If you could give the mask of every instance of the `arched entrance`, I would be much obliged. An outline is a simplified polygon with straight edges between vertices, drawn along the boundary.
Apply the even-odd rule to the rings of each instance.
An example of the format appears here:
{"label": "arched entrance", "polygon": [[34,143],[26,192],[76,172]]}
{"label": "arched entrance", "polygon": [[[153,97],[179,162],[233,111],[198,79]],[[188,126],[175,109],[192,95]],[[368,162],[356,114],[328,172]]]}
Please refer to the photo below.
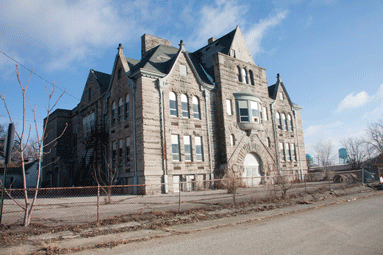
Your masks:
{"label": "arched entrance", "polygon": [[244,163],[244,171],[243,176],[247,178],[247,185],[249,186],[258,185],[260,184],[262,180],[261,176],[263,176],[262,166],[262,162],[258,155],[254,153],[248,153],[245,158]]}

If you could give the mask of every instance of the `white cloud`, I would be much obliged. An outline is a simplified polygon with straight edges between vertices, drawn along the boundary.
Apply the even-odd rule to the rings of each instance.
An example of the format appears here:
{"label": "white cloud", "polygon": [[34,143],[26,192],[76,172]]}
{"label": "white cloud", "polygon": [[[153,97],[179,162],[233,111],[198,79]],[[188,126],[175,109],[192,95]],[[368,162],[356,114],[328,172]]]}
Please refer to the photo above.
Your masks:
{"label": "white cloud", "polygon": [[338,121],[323,125],[313,125],[304,130],[304,136],[307,137],[313,136],[319,134],[320,132],[322,136],[324,131],[327,134],[329,134],[332,129],[337,128],[342,125],[342,122]]}
{"label": "white cloud", "polygon": [[0,8],[0,20],[2,24],[0,27],[0,33],[7,38],[8,48],[15,47],[26,47],[26,44],[30,48],[36,47],[48,52],[52,57],[47,66],[48,69],[59,69],[66,68],[73,60],[81,60],[95,48],[102,46],[110,46],[122,41],[127,41],[131,36],[135,37],[138,29],[132,31],[127,28],[132,27],[137,27],[135,19],[124,19],[117,6],[113,6],[113,2],[108,0],[82,0],[73,2],[61,0],[55,1],[33,0],[35,1],[14,0],[2,2],[2,8]]}
{"label": "white cloud", "polygon": [[276,26],[282,22],[286,17],[288,13],[288,10],[283,10],[276,13],[276,14],[265,19],[261,19],[258,23],[253,26],[243,34],[246,40],[248,46],[251,53],[255,55],[257,53],[261,50],[261,41],[267,32],[272,28]]}
{"label": "white cloud", "polygon": [[213,5],[206,5],[201,8],[199,22],[195,25],[199,28],[194,35],[189,38],[188,43],[191,47],[199,47],[202,45],[206,44],[207,40],[212,37],[219,37],[234,29],[237,25],[240,26],[249,49],[254,56],[257,53],[261,50],[261,42],[265,35],[268,31],[282,22],[286,17],[288,13],[288,10],[277,11],[275,14],[261,20],[253,25],[249,26],[245,18],[248,8],[249,7],[237,1],[220,0],[216,0]]}
{"label": "white cloud", "polygon": [[355,95],[354,96],[354,92],[351,93],[344,98],[339,104],[336,111],[339,112],[346,109],[351,109],[360,107],[364,105],[370,101],[370,98],[367,92],[363,91],[359,93]]}
{"label": "white cloud", "polygon": [[243,14],[247,9],[245,5],[242,5],[236,1],[220,0],[216,0],[213,5],[204,5],[200,11],[200,19],[197,26],[198,28],[194,36],[188,40],[188,44],[192,47],[198,47],[202,45],[206,44],[207,40],[212,37],[217,37],[230,31],[234,29],[238,25],[243,25],[244,23]]}

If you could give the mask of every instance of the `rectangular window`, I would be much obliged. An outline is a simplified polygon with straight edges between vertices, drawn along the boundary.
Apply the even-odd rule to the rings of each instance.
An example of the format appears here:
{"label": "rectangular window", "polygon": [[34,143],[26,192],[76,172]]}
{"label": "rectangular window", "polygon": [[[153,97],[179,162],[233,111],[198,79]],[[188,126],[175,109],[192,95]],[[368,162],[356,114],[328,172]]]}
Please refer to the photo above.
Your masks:
{"label": "rectangular window", "polygon": [[122,166],[123,156],[123,141],[121,138],[119,141],[118,159],[118,165],[121,166]]}
{"label": "rectangular window", "polygon": [[232,115],[233,114],[232,109],[232,107],[231,100],[227,99],[226,101],[227,113],[228,115]]}
{"label": "rectangular window", "polygon": [[263,107],[263,117],[266,122],[268,119],[267,107]]}
{"label": "rectangular window", "polygon": [[191,146],[191,141],[190,136],[184,136],[184,145],[185,157],[185,161],[189,161],[188,162],[192,161]]}
{"label": "rectangular window", "polygon": [[258,110],[259,104],[257,102],[251,101],[251,108],[252,118],[253,122],[258,122],[259,118],[259,108]]}
{"label": "rectangular window", "polygon": [[125,104],[125,119],[128,119],[129,117],[129,94],[126,95]]}
{"label": "rectangular window", "polygon": [[285,156],[284,143],[280,143],[280,149],[281,161],[285,161],[286,160]]}
{"label": "rectangular window", "polygon": [[292,160],[295,161],[297,160],[296,155],[295,144],[290,144],[291,146],[291,150],[290,148],[292,155]]}
{"label": "rectangular window", "polygon": [[115,141],[113,142],[112,143],[112,168],[115,168],[116,164],[116,159],[117,155],[116,157],[117,151],[117,142]]}
{"label": "rectangular window", "polygon": [[197,161],[203,161],[203,152],[202,137],[197,136],[195,137],[196,151],[196,157]]}
{"label": "rectangular window", "polygon": [[183,76],[187,76],[187,67],[184,65],[180,65],[180,75]]}
{"label": "rectangular window", "polygon": [[130,163],[130,137],[127,137],[126,140],[126,148],[125,152],[126,156],[126,165],[128,165],[129,167]]}
{"label": "rectangular window", "polygon": [[239,101],[238,100],[238,105],[240,118],[240,122],[249,122],[249,117],[248,102],[246,101],[241,101],[243,100]]}
{"label": "rectangular window", "polygon": [[179,136],[177,135],[171,135],[172,149],[172,157],[173,161],[180,161],[180,155],[179,140]]}
{"label": "rectangular window", "polygon": [[288,143],[285,144],[286,152],[286,159],[287,161],[291,161],[291,154],[290,147]]}

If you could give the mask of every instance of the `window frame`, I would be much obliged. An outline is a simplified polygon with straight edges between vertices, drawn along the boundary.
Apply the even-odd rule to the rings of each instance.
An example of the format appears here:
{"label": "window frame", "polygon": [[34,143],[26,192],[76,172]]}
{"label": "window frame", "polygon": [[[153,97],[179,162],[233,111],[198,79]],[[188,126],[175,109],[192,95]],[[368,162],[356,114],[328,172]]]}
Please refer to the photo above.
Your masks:
{"label": "window frame", "polygon": [[172,155],[172,161],[181,161],[180,154],[180,150],[179,135],[175,135],[173,134],[171,135]]}
{"label": "window frame", "polygon": [[197,96],[193,96],[192,98],[193,110],[193,118],[196,119],[201,119],[200,102],[199,98]]}
{"label": "window frame", "polygon": [[117,121],[119,124],[122,120],[122,109],[124,104],[123,101],[122,97],[120,97],[118,102],[117,115]]}
{"label": "window frame", "polygon": [[196,154],[196,161],[202,162],[203,160],[204,162],[203,148],[203,144],[202,137],[200,136],[195,136],[195,140]]}
{"label": "window frame", "polygon": [[193,160],[192,151],[191,136],[184,136],[183,139],[184,144],[184,148],[185,162],[192,162]]}
{"label": "window frame", "polygon": [[125,120],[128,119],[129,119],[129,100],[130,102],[129,98],[129,94],[130,93],[126,94],[125,99]]}
{"label": "window frame", "polygon": [[112,108],[111,112],[112,118],[111,124],[114,125],[116,121],[116,104],[114,100],[112,103]]}
{"label": "window frame", "polygon": [[172,90],[170,93],[169,91],[169,104],[170,116],[178,117],[177,101],[177,97],[176,92],[175,94]]}
{"label": "window frame", "polygon": [[126,137],[125,140],[125,162],[127,166],[130,166],[131,159],[130,152],[130,137]]}
{"label": "window frame", "polygon": [[183,118],[190,118],[189,106],[189,102],[188,97],[186,94],[181,94],[181,110],[182,114],[181,114]]}

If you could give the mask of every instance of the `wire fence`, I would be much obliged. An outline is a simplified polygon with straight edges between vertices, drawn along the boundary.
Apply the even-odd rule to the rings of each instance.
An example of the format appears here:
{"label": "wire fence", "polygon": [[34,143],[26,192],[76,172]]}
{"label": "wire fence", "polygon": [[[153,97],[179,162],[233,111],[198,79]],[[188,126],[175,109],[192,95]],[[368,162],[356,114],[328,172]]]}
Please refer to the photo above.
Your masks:
{"label": "wire fence", "polygon": [[[334,190],[347,188],[363,184],[365,178],[363,169],[353,171],[331,172],[311,173],[303,176],[289,175],[250,177],[244,178],[234,177],[204,181],[194,181],[173,183],[169,184],[100,186],[84,187],[26,189],[30,200],[38,190],[37,199],[32,214],[31,223],[53,226],[90,223],[127,215],[131,215],[139,213],[173,211],[185,211],[195,209],[211,209],[215,206],[220,205],[259,201],[265,198],[288,196],[292,194],[307,193],[329,189]],[[23,205],[25,204],[25,189],[6,189],[2,218],[2,225],[22,224],[24,215]],[[163,191],[170,187],[172,192],[166,194],[142,195],[134,195],[142,191]]]}

